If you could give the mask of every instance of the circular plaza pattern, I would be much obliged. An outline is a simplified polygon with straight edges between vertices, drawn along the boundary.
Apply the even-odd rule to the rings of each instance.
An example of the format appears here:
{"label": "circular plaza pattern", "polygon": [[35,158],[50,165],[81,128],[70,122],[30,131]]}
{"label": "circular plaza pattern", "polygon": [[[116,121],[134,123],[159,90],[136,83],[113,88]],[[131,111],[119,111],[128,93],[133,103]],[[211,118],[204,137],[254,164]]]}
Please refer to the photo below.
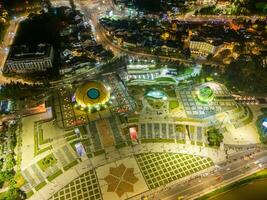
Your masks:
{"label": "circular plaza pattern", "polygon": [[91,81],[84,84],[78,88],[77,89],[75,93],[75,95],[76,103],[83,108],[88,108],[103,105],[109,100],[110,96],[110,92],[102,82],[92,81]]}
{"label": "circular plaza pattern", "polygon": [[88,97],[92,99],[96,99],[99,98],[100,94],[99,90],[95,88],[92,88],[88,90],[87,95]]}
{"label": "circular plaza pattern", "polygon": [[203,103],[207,103],[211,101],[211,99],[212,101],[214,97],[214,93],[212,89],[208,86],[206,86],[199,88],[197,91],[197,97],[199,101]]}

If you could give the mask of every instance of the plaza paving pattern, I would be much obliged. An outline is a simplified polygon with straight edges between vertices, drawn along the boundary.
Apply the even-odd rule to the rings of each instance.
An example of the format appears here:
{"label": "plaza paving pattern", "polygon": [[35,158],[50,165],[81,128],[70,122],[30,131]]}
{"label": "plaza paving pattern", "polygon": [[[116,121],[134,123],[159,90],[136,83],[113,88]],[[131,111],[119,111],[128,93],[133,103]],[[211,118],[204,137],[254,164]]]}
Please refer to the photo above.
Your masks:
{"label": "plaza paving pattern", "polygon": [[76,179],[56,193],[54,195],[50,200],[98,200],[102,200],[101,194],[96,175],[94,170],[90,170],[81,176]]}
{"label": "plaza paving pattern", "polygon": [[138,179],[134,174],[134,169],[132,168],[126,168],[124,164],[121,164],[117,167],[111,167],[110,170],[110,174],[103,179],[108,183],[108,192],[116,192],[116,193],[120,198],[124,193],[128,192],[132,192],[134,191],[133,184],[135,184],[138,180]]}
{"label": "plaza paving pattern", "polygon": [[127,199],[144,192],[148,190],[148,188],[136,161],[133,155],[120,160],[106,164],[97,168],[96,171],[100,186],[103,200],[122,200]]}
{"label": "plaza paving pattern", "polygon": [[189,155],[183,154],[159,153],[143,153],[135,156],[138,164],[139,164],[142,173],[150,189],[155,188],[188,175],[192,174],[209,167],[213,165],[213,163],[211,159],[198,156]]}
{"label": "plaza paving pattern", "polygon": [[186,154],[168,153],[142,153],[134,156],[131,156],[99,167],[94,170],[89,171],[77,178],[53,195],[52,200],[66,200],[70,199],[75,200],[120,200],[127,199],[152,189],[169,183],[185,176],[191,175],[197,172],[212,166],[213,162],[210,158]]}

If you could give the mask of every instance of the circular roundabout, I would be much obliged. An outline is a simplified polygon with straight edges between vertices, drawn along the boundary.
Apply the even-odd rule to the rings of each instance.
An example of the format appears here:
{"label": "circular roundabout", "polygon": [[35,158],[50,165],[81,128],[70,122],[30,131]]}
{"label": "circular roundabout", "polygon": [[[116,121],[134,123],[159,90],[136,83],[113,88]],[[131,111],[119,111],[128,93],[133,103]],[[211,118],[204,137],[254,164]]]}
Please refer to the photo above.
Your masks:
{"label": "circular roundabout", "polygon": [[101,82],[94,81],[90,81],[82,85],[78,88],[77,89],[75,93],[75,100],[78,106],[79,106],[83,108],[91,108],[98,107],[102,105],[104,105],[108,102],[110,97],[110,93],[107,87]]}

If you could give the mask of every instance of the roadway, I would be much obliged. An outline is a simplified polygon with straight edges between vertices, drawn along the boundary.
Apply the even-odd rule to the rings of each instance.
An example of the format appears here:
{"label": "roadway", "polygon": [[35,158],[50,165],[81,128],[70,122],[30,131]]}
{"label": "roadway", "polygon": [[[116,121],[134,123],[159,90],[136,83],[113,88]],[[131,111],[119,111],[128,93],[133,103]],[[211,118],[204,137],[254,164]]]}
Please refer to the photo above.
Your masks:
{"label": "roadway", "polygon": [[13,43],[14,38],[18,29],[20,21],[24,20],[25,19],[24,15],[23,17],[17,18],[11,20],[10,23],[9,27],[8,27],[2,43],[0,45],[0,85],[3,84],[7,84],[11,82],[11,81],[16,82],[29,83],[31,82],[26,82],[26,81],[22,79],[18,79],[13,77],[5,77],[2,72],[3,69],[8,55],[9,51],[10,48]]}
{"label": "roadway", "polygon": [[9,49],[13,41],[14,36],[16,33],[18,27],[19,21],[17,20],[11,20],[10,23],[9,27],[7,28],[6,33],[4,37],[3,41],[0,45],[0,64],[1,72],[3,68],[9,51]]}
{"label": "roadway", "polygon": [[[189,59],[171,58],[173,57],[163,56],[159,56],[151,54],[144,53],[133,51],[123,48],[119,45],[114,44],[106,35],[106,32],[99,22],[99,15],[107,10],[108,10],[108,8],[104,6],[102,0],[100,3],[102,9],[103,7],[103,11],[91,7],[90,4],[87,4],[83,2],[79,1],[80,2],[80,6],[85,15],[85,17],[88,21],[93,27],[93,32],[97,41],[98,42],[103,45],[106,49],[112,50],[115,55],[126,54],[135,57],[141,57],[155,59],[159,59],[157,58],[164,60],[178,61],[188,63],[193,63],[193,61]],[[111,3],[106,4],[110,6]]]}
{"label": "roadway", "polygon": [[223,22],[227,23],[231,22],[235,19],[242,18],[250,20],[255,21],[258,19],[266,19],[266,16],[259,16],[255,15],[251,16],[245,16],[241,15],[237,16],[233,15],[196,15],[181,15],[177,16],[168,18],[171,20],[183,21],[198,22]]}
{"label": "roadway", "polygon": [[[192,175],[185,180],[174,185],[168,184],[154,191],[150,192],[146,194],[141,194],[133,198],[131,198],[132,200],[140,198],[142,196],[147,196],[149,200],[176,200],[180,197],[184,197],[184,199],[194,199],[198,197],[202,196],[219,188],[241,179],[251,174],[256,172],[264,167],[267,167],[267,151],[260,151],[256,148],[257,149],[252,149],[246,152],[240,152],[236,154],[233,159],[229,158],[226,162],[216,165],[214,169],[209,172],[204,172],[198,175]],[[261,166],[258,165],[261,164]]]}
{"label": "roadway", "polygon": [[[196,61],[192,59],[178,58],[171,57],[167,56],[162,56],[134,51],[129,50],[123,47],[112,42],[108,37],[106,33],[106,31],[101,25],[99,22],[99,18],[100,18],[102,14],[105,14],[105,12],[110,10],[113,9],[115,14],[124,17],[125,13],[121,12],[114,8],[113,3],[109,0],[99,1],[95,1],[93,2],[98,2],[98,6],[97,8],[94,3],[94,7],[90,3],[86,3],[86,1],[83,1],[79,0],[78,2],[82,12],[85,14],[85,18],[92,26],[93,32],[96,39],[98,43],[102,44],[105,48],[111,50],[115,55],[126,54],[135,57],[149,59],[147,58],[154,59],[158,59],[170,61],[177,61],[183,63],[189,63],[194,64]],[[221,63],[215,62],[211,62],[208,60],[198,60],[197,62],[200,64],[205,64],[221,66]],[[187,19],[190,21],[191,19],[192,21],[196,18],[192,17]],[[201,17],[197,19],[201,21]],[[202,19],[203,21],[205,18]]]}
{"label": "roadway", "polygon": [[[77,0],[76,5],[85,15],[85,20],[91,24],[94,35],[98,43],[102,44],[105,48],[110,50],[117,56],[122,54],[126,54],[134,57],[138,57],[154,59],[158,59],[170,61],[178,61],[182,63],[192,63],[192,64],[196,62],[196,60],[191,59],[175,58],[167,56],[160,56],[147,53],[138,52],[129,50],[123,47],[112,42],[108,37],[105,30],[99,22],[99,18],[108,11],[112,10],[115,15],[122,17],[126,16],[125,12],[118,10],[111,0]],[[204,23],[208,21],[230,21],[233,19],[237,18],[237,16],[189,16],[185,17],[183,16],[175,17],[175,20],[184,21],[189,21],[196,22],[196,21]],[[68,0],[53,0],[52,3],[56,6],[69,6]],[[211,62],[207,60],[197,60],[198,64],[221,65],[221,63],[215,62]],[[253,19],[264,18],[260,16],[253,16]],[[246,17],[245,15],[240,17]]]}

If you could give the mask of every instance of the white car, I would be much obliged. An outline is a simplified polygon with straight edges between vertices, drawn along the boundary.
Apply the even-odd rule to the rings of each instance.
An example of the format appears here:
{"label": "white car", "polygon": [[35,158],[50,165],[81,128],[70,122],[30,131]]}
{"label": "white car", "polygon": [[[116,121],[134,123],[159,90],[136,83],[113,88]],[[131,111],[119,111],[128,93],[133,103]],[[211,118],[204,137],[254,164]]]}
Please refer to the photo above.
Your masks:
{"label": "white car", "polygon": [[260,163],[258,160],[253,163],[256,164],[256,165]]}

